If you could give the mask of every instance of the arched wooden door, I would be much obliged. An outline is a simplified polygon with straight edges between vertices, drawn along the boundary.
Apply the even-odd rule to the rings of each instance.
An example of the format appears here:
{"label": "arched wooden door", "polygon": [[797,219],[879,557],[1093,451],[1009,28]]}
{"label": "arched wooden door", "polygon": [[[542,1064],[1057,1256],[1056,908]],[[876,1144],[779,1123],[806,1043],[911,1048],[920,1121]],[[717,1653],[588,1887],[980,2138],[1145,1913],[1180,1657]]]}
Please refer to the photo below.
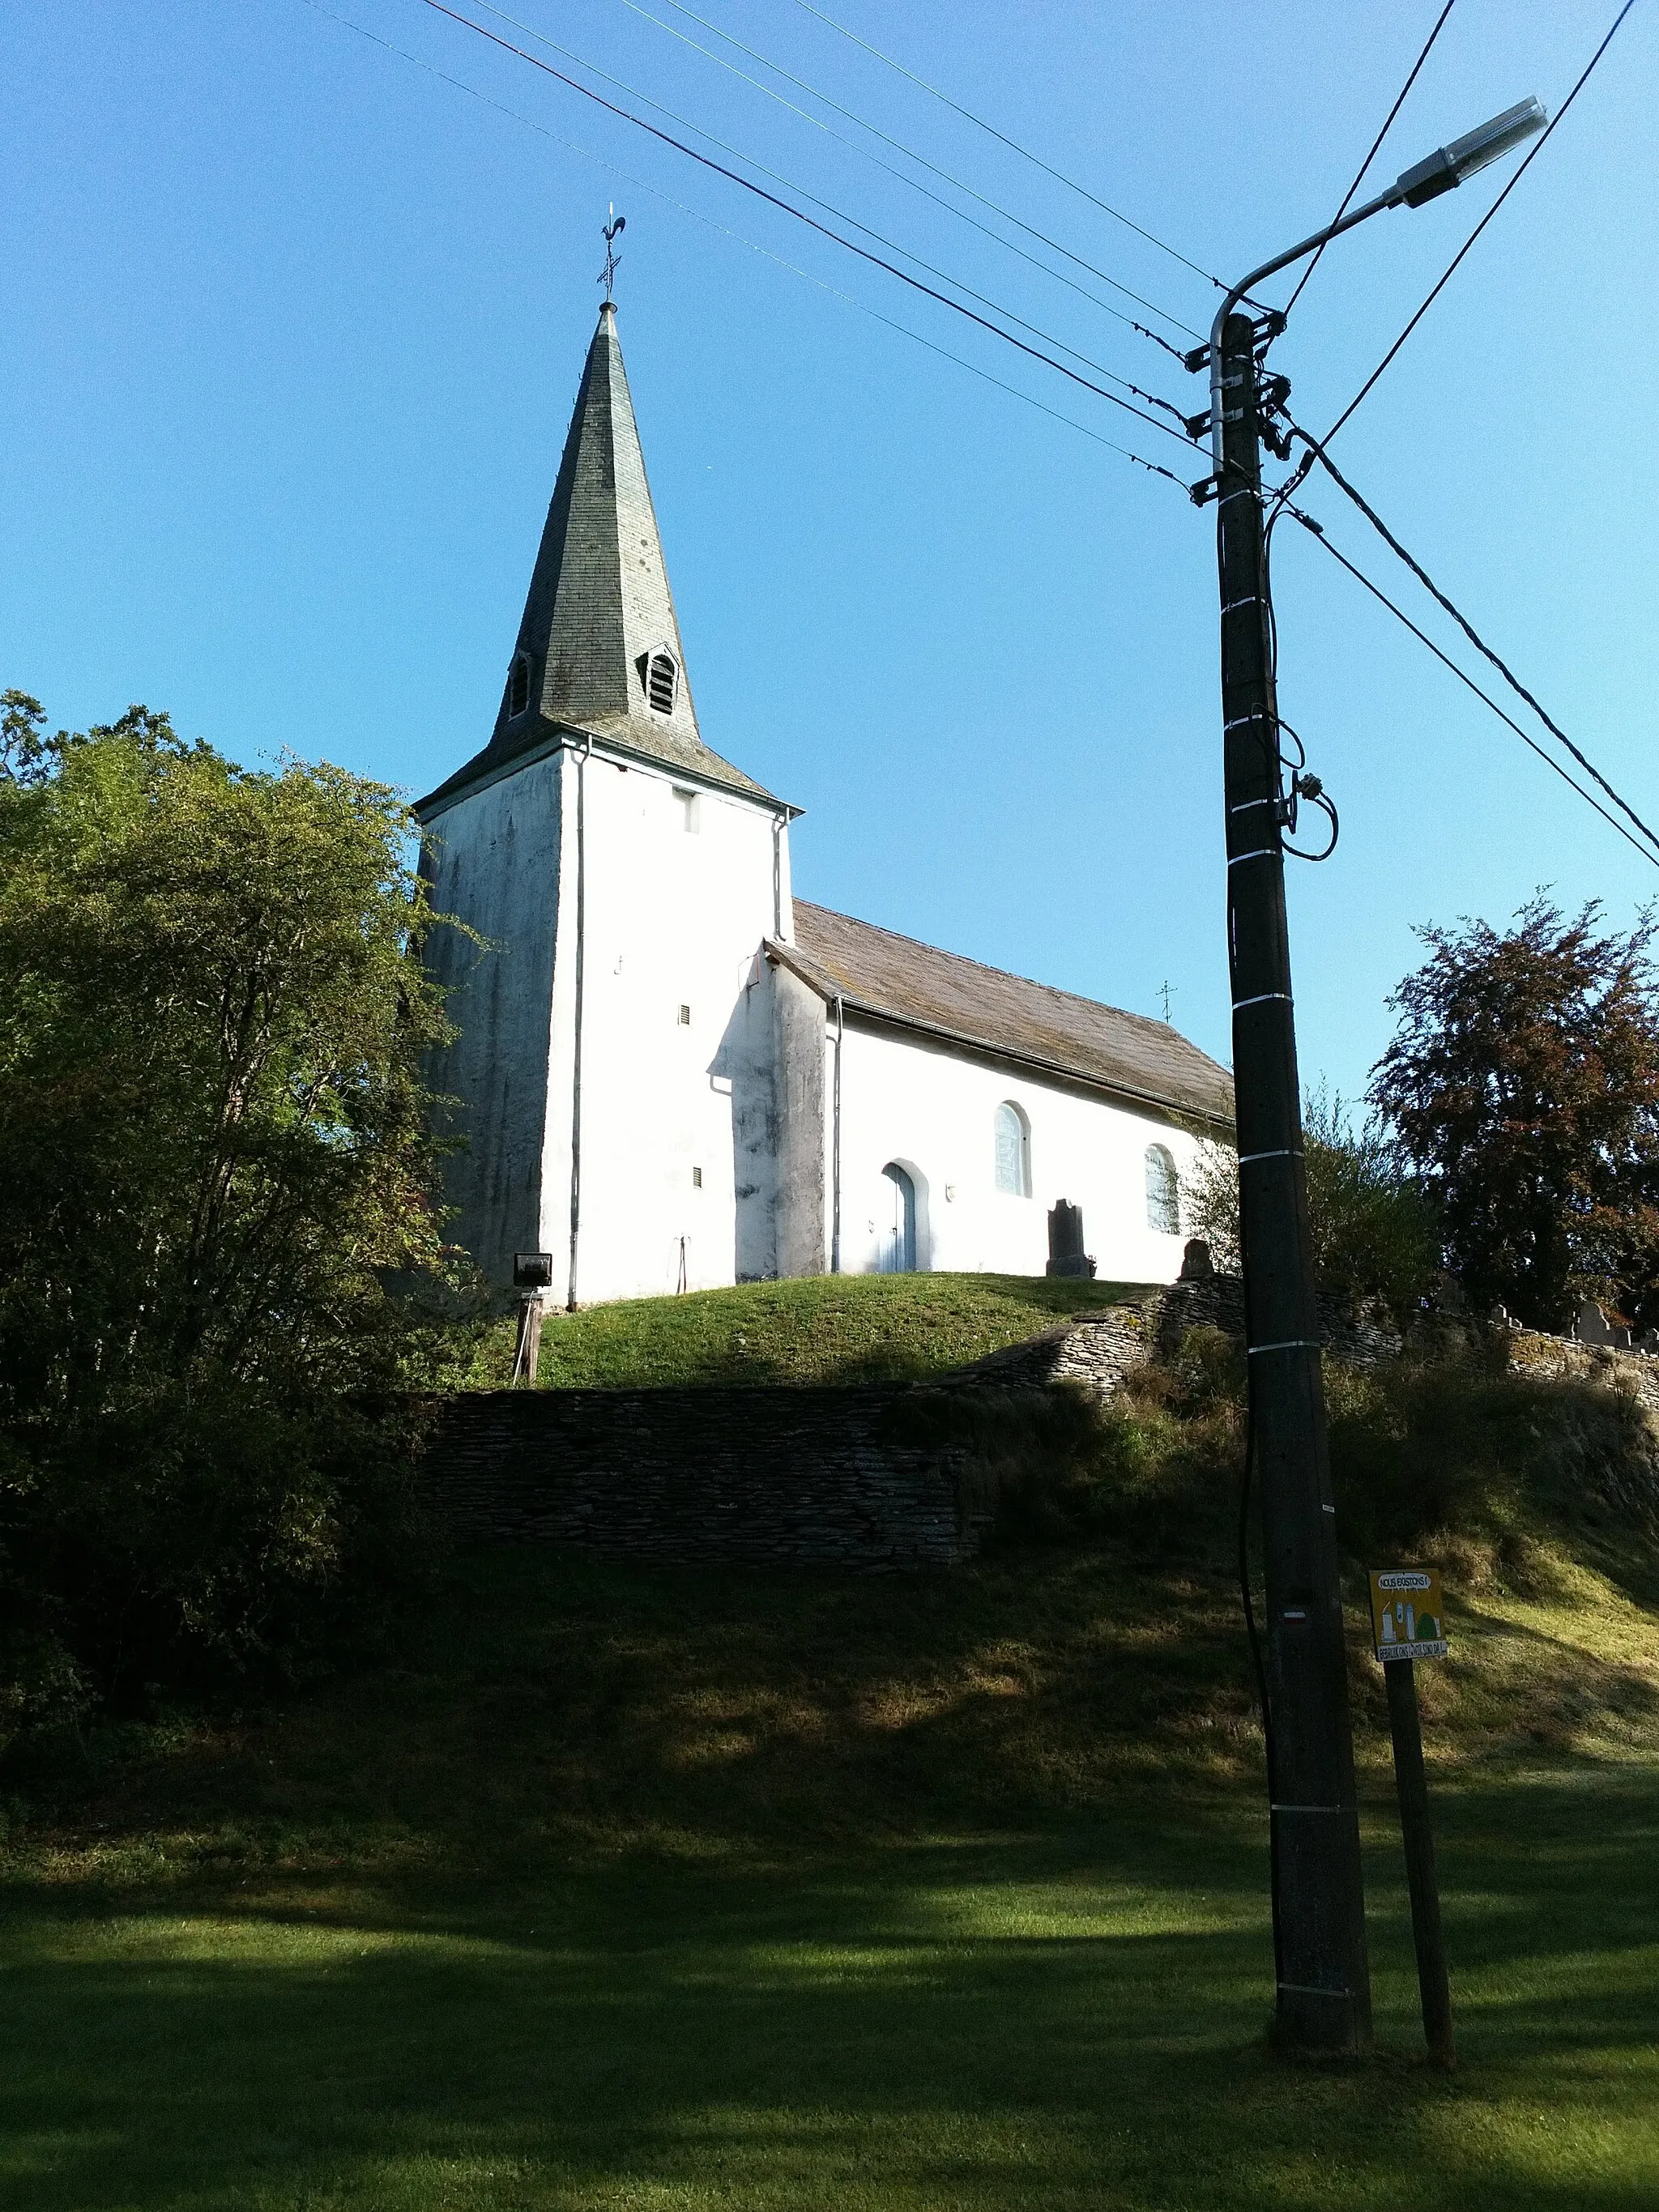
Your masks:
{"label": "arched wooden door", "polygon": [[906,1170],[896,1163],[890,1163],[882,1170],[891,1196],[890,1222],[885,1225],[882,1240],[880,1271],[889,1273],[915,1272],[916,1263],[916,1202],[914,1182]]}

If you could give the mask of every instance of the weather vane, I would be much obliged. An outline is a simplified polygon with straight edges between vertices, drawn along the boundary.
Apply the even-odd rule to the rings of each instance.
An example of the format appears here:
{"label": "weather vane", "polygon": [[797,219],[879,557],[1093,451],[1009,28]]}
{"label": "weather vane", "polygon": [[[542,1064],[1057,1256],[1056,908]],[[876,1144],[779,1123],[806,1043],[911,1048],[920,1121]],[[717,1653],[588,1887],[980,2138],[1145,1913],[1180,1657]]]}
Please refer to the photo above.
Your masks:
{"label": "weather vane", "polygon": [[617,216],[612,203],[610,207],[611,221],[602,228],[607,248],[606,258],[602,276],[597,281],[603,283],[605,289],[607,305],[614,305],[614,277],[621,259],[615,252],[614,241],[625,228],[625,217]]}

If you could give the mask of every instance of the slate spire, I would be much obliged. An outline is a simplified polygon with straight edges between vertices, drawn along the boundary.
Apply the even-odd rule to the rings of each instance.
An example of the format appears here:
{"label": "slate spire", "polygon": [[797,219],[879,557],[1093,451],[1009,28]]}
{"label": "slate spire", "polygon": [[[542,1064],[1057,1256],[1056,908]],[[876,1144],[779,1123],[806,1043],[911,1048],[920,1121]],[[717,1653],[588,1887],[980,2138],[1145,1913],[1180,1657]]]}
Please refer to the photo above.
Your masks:
{"label": "slate spire", "polygon": [[[621,736],[621,724],[636,725],[641,736],[655,736],[663,727],[696,743],[698,733],[662,550],[617,331],[614,306],[605,301],[592,339],[529,590],[516,650],[528,655],[531,702],[545,719]],[[667,715],[650,706],[650,657],[665,653],[672,659],[672,680],[658,671],[657,699],[672,698]],[[496,732],[503,735],[514,701],[510,683]]]}
{"label": "slate spire", "polygon": [[436,799],[543,745],[556,731],[577,729],[665,764],[685,768],[732,788],[759,794],[762,788],[702,743],[617,329],[614,302],[605,300],[590,345],[492,738],[487,747],[432,795]]}

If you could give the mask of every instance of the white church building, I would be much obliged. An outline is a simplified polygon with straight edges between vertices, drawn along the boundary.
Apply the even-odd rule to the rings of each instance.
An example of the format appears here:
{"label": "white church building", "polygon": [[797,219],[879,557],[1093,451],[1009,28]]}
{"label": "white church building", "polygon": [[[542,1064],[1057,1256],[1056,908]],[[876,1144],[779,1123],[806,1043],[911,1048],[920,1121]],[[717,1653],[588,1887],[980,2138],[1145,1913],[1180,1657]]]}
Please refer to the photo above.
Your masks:
{"label": "white church building", "polygon": [[1009,975],[795,898],[788,850],[793,808],[708,747],[698,724],[611,304],[605,303],[589,351],[491,740],[417,807],[433,903],[477,935],[440,927],[427,952],[459,1034],[433,1073],[462,1144],[447,1164],[455,1234],[495,1285],[510,1284],[516,1252],[554,1253],[554,1294],[574,1304],[827,1272],[946,1270],[1080,1273],[1139,1282],[1173,1279],[1182,1261],[1180,1179],[1205,1137],[1232,1140],[1231,1076],[1167,1024]]}

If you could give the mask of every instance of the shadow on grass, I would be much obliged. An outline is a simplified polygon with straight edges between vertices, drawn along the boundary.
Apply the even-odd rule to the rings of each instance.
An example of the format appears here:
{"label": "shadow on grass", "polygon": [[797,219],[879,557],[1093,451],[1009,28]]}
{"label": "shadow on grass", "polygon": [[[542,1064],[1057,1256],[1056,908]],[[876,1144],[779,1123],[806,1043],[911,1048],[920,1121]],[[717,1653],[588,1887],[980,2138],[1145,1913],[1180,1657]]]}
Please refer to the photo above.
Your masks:
{"label": "shadow on grass", "polygon": [[1409,1968],[1387,1852],[1372,1855],[1382,2033],[1396,2055],[1359,2069],[1287,2066],[1261,2041],[1272,1978],[1257,1824],[1237,1802],[1125,1802],[1115,1816],[1055,1834],[912,1844],[767,1870],[639,1860],[577,1870],[528,1859],[484,1881],[457,1864],[419,1881],[330,1899],[316,1869],[262,1878],[256,1893],[81,1898],[74,1912],[14,1892],[3,1931],[11,1957],[2,2172],[30,2212],[124,2207],[689,2205],[1284,2207],[1414,2205],[1627,2212],[1654,2201],[1655,1796],[1651,1780],[1601,1777],[1449,1793],[1442,1811],[1443,1866],[1465,2070],[1448,2084],[1415,2063]]}
{"label": "shadow on grass", "polygon": [[1646,2212],[1659,2198],[1659,1781],[1651,1761],[1432,1784],[1463,2071],[1447,2083],[1423,2067],[1396,1822],[1382,1777],[1367,1782],[1368,1880],[1382,2059],[1358,2070],[1288,2065],[1263,2045],[1273,1979],[1258,1749],[1230,1584],[1101,1552],[999,1560],[950,1577],[647,1574],[517,1551],[464,1558],[404,1662],[250,1723],[83,1776],[0,1901],[7,2052],[0,2082],[0,2199],[31,2212],[464,2212],[595,2206],[998,2212]]}

